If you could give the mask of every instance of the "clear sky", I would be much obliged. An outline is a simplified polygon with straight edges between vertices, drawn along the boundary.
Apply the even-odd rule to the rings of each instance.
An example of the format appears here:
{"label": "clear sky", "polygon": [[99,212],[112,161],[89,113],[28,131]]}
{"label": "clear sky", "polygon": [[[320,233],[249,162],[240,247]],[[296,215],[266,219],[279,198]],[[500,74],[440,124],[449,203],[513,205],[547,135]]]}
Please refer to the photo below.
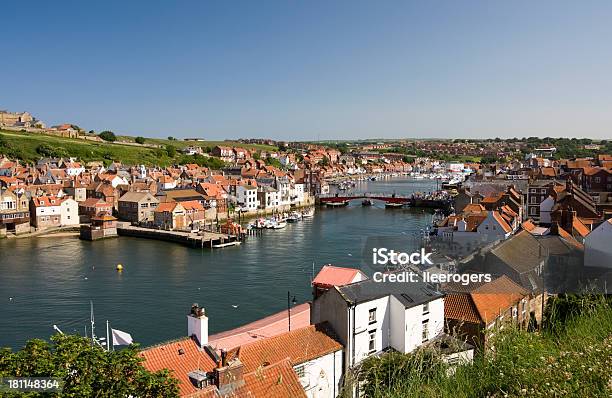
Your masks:
{"label": "clear sky", "polygon": [[69,122],[98,131],[105,129],[130,135],[222,138],[265,137],[280,139],[339,139],[415,137],[478,137],[551,136],[612,138],[612,1],[358,1],[289,1],[186,1],[32,1],[22,0],[3,3],[0,27],[1,58],[0,109],[27,110],[49,124]]}

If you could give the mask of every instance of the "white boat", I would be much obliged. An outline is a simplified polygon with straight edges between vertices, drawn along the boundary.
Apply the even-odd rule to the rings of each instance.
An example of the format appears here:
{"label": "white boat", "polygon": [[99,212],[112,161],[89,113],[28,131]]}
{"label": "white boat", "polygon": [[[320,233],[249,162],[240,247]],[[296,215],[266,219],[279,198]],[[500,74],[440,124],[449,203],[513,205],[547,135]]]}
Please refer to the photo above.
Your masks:
{"label": "white boat", "polygon": [[219,244],[215,244],[211,247],[214,248],[222,248],[227,247],[240,245],[242,243],[239,241],[234,241],[232,242],[228,242]]}
{"label": "white boat", "polygon": [[293,212],[284,220],[289,223],[294,223],[300,220],[302,216],[298,213],[297,212]]}
{"label": "white boat", "polygon": [[276,221],[278,222],[273,222],[269,228],[274,229],[281,229],[286,227],[287,225],[288,224],[284,221]]}
{"label": "white boat", "polygon": [[314,216],[315,211],[314,207],[313,207],[303,212],[302,213],[302,217],[305,218],[309,218]]}

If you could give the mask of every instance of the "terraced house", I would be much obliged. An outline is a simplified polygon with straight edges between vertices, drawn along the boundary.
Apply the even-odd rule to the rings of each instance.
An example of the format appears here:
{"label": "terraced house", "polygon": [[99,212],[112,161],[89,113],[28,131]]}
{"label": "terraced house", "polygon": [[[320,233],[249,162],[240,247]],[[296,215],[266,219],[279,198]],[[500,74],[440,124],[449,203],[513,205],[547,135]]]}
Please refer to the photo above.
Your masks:
{"label": "terraced house", "polygon": [[8,232],[12,232],[16,234],[29,232],[30,224],[29,201],[25,194],[18,194],[11,190],[7,189],[0,189],[0,236],[6,236]]}

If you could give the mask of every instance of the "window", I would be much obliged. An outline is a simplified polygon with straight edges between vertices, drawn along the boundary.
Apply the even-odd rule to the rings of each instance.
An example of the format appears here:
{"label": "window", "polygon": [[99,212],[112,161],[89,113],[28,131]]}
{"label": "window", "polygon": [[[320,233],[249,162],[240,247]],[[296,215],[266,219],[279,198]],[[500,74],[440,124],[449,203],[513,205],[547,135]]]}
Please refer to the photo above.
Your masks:
{"label": "window", "polygon": [[368,332],[369,345],[368,348],[369,353],[374,353],[376,350],[376,331],[374,330]]}
{"label": "window", "polygon": [[429,302],[428,302],[424,304],[423,305],[423,315],[425,315],[429,314]]}
{"label": "window", "polygon": [[294,369],[298,377],[299,378],[303,378],[305,375],[305,365],[299,365],[294,368]]}
{"label": "window", "polygon": [[542,194],[546,194],[547,193],[547,189],[541,189],[540,192]]}
{"label": "window", "polygon": [[429,322],[428,320],[424,320],[422,323],[422,342],[427,342],[428,340],[428,334],[429,336],[428,327]]}
{"label": "window", "polygon": [[376,308],[374,308],[369,310],[369,323],[371,324],[376,322]]}
{"label": "window", "polygon": [[533,196],[531,196],[530,199],[530,203],[535,204],[539,203],[537,201],[537,197]]}
{"label": "window", "polygon": [[599,183],[601,182],[601,178],[600,177],[596,177],[594,178],[595,182],[595,183]]}

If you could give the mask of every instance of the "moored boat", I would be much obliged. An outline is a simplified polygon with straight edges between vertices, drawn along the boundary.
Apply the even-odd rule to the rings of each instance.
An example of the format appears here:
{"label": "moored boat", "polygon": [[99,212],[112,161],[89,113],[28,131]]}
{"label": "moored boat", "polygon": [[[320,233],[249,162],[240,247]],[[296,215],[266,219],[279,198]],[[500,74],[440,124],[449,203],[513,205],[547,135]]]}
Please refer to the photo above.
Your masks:
{"label": "moored boat", "polygon": [[372,206],[373,204],[372,200],[368,199],[364,199],[362,202],[362,206]]}

